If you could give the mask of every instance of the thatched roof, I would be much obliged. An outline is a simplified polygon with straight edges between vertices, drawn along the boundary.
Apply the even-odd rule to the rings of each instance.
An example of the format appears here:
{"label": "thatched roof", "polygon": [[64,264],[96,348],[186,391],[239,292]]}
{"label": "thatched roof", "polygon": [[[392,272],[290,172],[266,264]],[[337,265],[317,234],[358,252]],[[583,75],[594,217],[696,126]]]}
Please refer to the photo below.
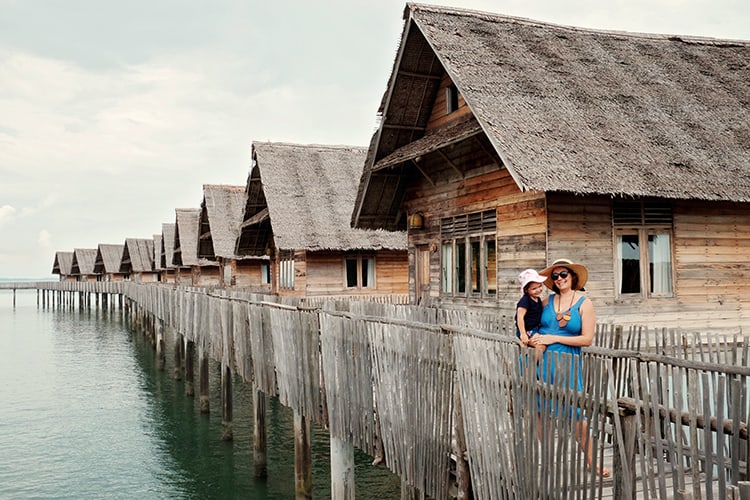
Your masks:
{"label": "thatched roof", "polygon": [[69,252],[57,251],[55,255],[52,272],[54,274],[58,274],[62,276],[66,276],[71,274],[73,256],[73,252]]}
{"label": "thatched roof", "polygon": [[175,223],[162,223],[162,252],[160,258],[160,269],[170,269],[174,267],[173,260],[175,237]]}
{"label": "thatched roof", "polygon": [[[270,220],[275,248],[283,250],[355,250],[406,249],[406,233],[354,229],[349,225],[359,179],[362,173],[366,152],[366,148],[345,146],[304,145],[280,143],[254,142],[252,147],[254,166],[248,179],[247,190],[248,196],[242,232],[250,231],[265,220]],[[265,206],[258,202],[262,195]],[[262,189],[253,189],[260,184]],[[256,245],[259,250],[263,245]]]}
{"label": "thatched roof", "polygon": [[153,258],[154,266],[154,270],[158,271],[163,269],[161,265],[161,257],[163,252],[162,235],[161,233],[153,235],[153,249],[154,253]]}
{"label": "thatched roof", "polygon": [[99,244],[95,260],[94,269],[95,274],[115,274],[120,273],[120,268],[122,260],[122,256],[124,249],[124,245],[120,244]]}
{"label": "thatched roof", "polygon": [[77,248],[79,249],[74,249],[71,270],[71,274],[76,275],[86,276],[94,274],[94,267],[97,253],[97,249],[85,249]]}
{"label": "thatched roof", "polygon": [[216,265],[216,263],[202,258],[198,259],[198,241],[200,225],[201,209],[184,208],[182,209],[175,209],[176,215],[174,245],[173,264],[178,267],[189,266],[197,266]]}
{"label": "thatched roof", "polygon": [[[223,258],[235,258],[235,249],[245,207],[245,186],[203,184],[204,197],[201,206],[201,240],[210,240],[204,245],[202,241],[199,247],[199,256],[211,259],[218,257]],[[205,252],[200,250],[205,247],[210,250]]]}
{"label": "thatched roof", "polygon": [[153,272],[154,268],[154,256],[153,239],[126,238],[123,252],[120,272],[131,272],[138,273]]}
{"label": "thatched roof", "polygon": [[[750,42],[679,36],[625,33],[562,26],[487,13],[424,5],[407,4],[402,42],[381,108],[382,121],[372,145],[356,208],[373,204],[372,196],[383,198],[366,213],[355,213],[354,220],[365,219],[380,210],[380,217],[395,214],[385,206],[393,201],[369,190],[383,192],[381,186],[399,181],[385,178],[394,172],[376,172],[373,166],[396,153],[407,144],[423,137],[441,77],[445,72],[455,84],[495,152],[522,190],[636,197],[645,196],[680,199],[750,201]],[[408,159],[410,151],[399,152]]]}

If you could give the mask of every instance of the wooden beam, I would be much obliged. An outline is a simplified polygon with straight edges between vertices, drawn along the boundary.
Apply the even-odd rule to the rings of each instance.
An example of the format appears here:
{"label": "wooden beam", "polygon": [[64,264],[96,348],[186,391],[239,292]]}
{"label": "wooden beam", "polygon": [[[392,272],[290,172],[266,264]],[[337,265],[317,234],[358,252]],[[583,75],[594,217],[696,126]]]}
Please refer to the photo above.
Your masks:
{"label": "wooden beam", "polygon": [[430,177],[420,166],[415,160],[411,160],[411,162],[417,169],[433,187],[435,187],[435,183]]}
{"label": "wooden beam", "polygon": [[249,226],[257,224],[269,218],[269,212],[267,207],[265,208],[248,219],[241,224],[240,228],[243,229]]}
{"label": "wooden beam", "polygon": [[399,70],[398,75],[425,79],[441,81],[442,77],[441,75],[433,75],[422,73],[418,73],[409,71]]}
{"label": "wooden beam", "polygon": [[443,149],[439,149],[436,151],[456,172],[463,178],[465,177],[465,173],[456,166],[445,154],[442,150]]}
{"label": "wooden beam", "polygon": [[384,123],[382,128],[386,128],[400,130],[423,131],[425,130],[425,127],[416,126],[402,125],[396,125],[392,124]]}

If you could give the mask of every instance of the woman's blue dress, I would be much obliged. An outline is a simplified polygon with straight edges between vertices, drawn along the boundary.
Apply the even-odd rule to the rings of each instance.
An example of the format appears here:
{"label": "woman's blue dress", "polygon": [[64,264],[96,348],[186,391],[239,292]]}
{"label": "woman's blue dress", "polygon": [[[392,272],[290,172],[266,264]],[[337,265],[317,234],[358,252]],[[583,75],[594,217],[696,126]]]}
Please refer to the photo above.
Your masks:
{"label": "woman's blue dress", "polygon": [[[568,379],[568,387],[579,391],[583,390],[581,359],[581,347],[568,345],[560,343],[555,343],[547,346],[544,355],[542,367],[542,380],[549,383],[555,383],[555,365],[563,360],[559,358],[563,353],[570,354],[573,358],[569,361],[571,369]],[[569,311],[563,310],[563,314],[571,316],[564,327],[560,327],[557,318],[557,313],[554,306],[554,295],[550,295],[548,302],[542,313],[541,322],[539,333],[563,336],[577,336],[581,335],[582,324],[580,308],[586,297],[582,296],[571,306]]]}

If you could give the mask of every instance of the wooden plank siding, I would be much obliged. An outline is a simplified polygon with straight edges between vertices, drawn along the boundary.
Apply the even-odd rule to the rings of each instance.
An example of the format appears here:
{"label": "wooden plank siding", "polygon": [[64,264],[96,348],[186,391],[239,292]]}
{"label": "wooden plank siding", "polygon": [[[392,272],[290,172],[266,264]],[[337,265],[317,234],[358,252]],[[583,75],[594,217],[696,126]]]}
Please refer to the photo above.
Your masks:
{"label": "wooden plank siding", "polygon": [[497,303],[471,298],[443,298],[440,303],[470,304],[480,306],[493,306],[513,307],[518,299],[517,275],[520,270],[529,267],[540,268],[546,266],[546,222],[544,193],[521,193],[506,169],[502,169],[474,177],[439,183],[433,186],[426,179],[421,179],[406,193],[404,205],[408,213],[419,211],[424,214],[424,229],[409,230],[410,261],[409,266],[409,280],[410,294],[413,300],[416,294],[414,249],[418,246],[426,246],[435,250],[430,253],[430,298],[440,299],[441,254],[440,221],[444,217],[497,209]]}
{"label": "wooden plank siding", "polygon": [[[345,286],[346,275],[345,258],[353,254],[341,251],[295,252],[295,281],[293,290],[278,287],[278,295],[299,296],[321,296],[332,295],[365,296],[403,294],[407,293],[408,270],[404,264],[405,258],[405,252],[401,251],[382,250],[378,251],[364,251],[356,253],[364,257],[371,256],[375,258],[375,288],[349,288]],[[280,266],[276,265],[276,282],[279,283],[278,270]]]}
{"label": "wooden plank siding", "polygon": [[232,285],[241,288],[246,288],[263,293],[270,293],[271,289],[270,283],[262,284],[262,263],[264,262],[269,266],[271,261],[262,261],[258,259],[249,259],[241,260],[233,259],[231,262]]}
{"label": "wooden plank siding", "polygon": [[447,73],[443,74],[437,94],[427,126],[427,130],[435,129],[459,120],[464,119],[471,115],[471,110],[467,105],[462,95],[458,94],[458,107],[453,113],[446,113],[447,109],[447,102],[446,97],[448,87],[453,83]]}
{"label": "wooden plank siding", "polygon": [[674,252],[673,259],[675,284],[673,297],[656,298],[618,297],[615,288],[615,241],[611,217],[612,201],[607,197],[588,197],[584,200],[577,196],[548,195],[549,221],[548,255],[550,261],[559,258],[571,258],[586,265],[589,270],[589,282],[586,287],[587,294],[595,303],[599,321],[628,325],[645,325],[651,328],[680,328],[691,330],[731,333],[740,332],[750,317],[750,263],[744,262],[750,240],[750,215],[738,205],[730,203],[675,202],[674,206],[673,241]]}

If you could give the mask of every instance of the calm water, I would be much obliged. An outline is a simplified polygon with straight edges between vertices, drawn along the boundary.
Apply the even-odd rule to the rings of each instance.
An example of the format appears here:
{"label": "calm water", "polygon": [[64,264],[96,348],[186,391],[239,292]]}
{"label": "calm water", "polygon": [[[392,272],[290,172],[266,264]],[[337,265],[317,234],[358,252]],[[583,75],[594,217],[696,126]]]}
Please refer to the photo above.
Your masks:
{"label": "calm water", "polygon": [[[211,415],[199,415],[197,399],[185,397],[183,383],[172,379],[171,353],[167,354],[167,368],[162,372],[156,370],[155,353],[140,334],[132,333],[117,311],[38,310],[35,291],[17,291],[15,310],[12,305],[12,291],[0,291],[0,497],[4,499],[84,498],[195,499],[218,498],[281,499],[294,498],[292,413],[274,398],[267,401],[268,479],[259,482],[253,478],[252,455],[252,401],[250,387],[236,378],[234,385],[234,442],[222,442],[219,391],[219,366],[211,367]],[[355,452],[357,498],[387,499],[400,497],[399,480],[383,467],[371,467],[368,455]],[[313,498],[327,498],[331,495],[327,432],[313,427]]]}

